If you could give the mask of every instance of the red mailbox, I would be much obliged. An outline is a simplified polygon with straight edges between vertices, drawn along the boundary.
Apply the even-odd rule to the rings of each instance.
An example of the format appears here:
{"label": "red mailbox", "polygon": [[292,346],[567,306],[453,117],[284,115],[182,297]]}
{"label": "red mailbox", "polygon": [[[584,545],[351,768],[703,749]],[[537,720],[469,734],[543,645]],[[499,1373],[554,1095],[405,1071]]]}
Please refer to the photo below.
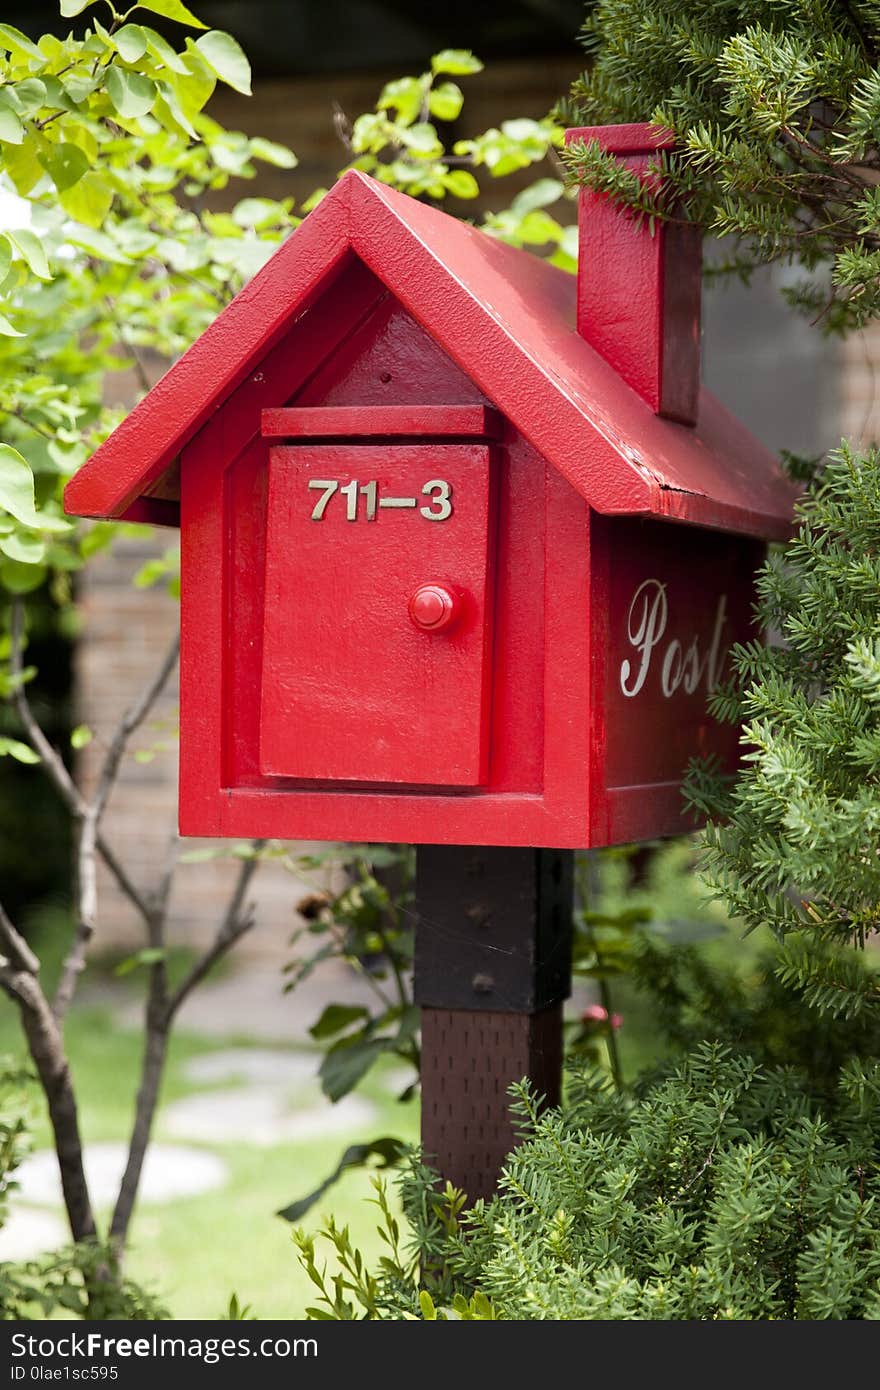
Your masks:
{"label": "red mailbox", "polygon": [[[347,174],[193,347],[177,362],[67,486],[68,512],[180,525],[182,536],[181,829],[184,834],[569,848],[649,838],[682,830],[680,780],[693,753],[734,753],[734,739],[706,718],[705,696],[722,674],[731,642],[748,636],[753,575],[767,540],[788,534],[793,492],[773,457],[698,384],[699,244],[674,223],[653,235],[601,199],[583,195],[580,280],[355,172]],[[592,131],[638,170],[666,137],[645,126]]]}

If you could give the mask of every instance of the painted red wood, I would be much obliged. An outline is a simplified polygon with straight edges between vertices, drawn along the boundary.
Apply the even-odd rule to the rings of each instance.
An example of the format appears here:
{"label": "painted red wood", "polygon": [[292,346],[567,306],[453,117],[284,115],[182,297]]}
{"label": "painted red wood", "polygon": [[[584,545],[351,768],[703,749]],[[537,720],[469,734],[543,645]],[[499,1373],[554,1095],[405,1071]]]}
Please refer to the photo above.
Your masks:
{"label": "painted red wood", "polygon": [[293,438],[395,436],[431,437],[500,437],[503,423],[497,412],[483,405],[466,406],[404,405],[313,406],[303,406],[264,410],[262,416],[262,437],[279,441]]}
{"label": "painted red wood", "polygon": [[180,516],[179,503],[166,499],[160,499],[146,496],[136,498],[121,515],[120,519],[141,524],[165,526],[176,528],[180,526]]}
{"label": "painted red wood", "polygon": [[685,828],[680,785],[690,759],[714,756],[732,767],[738,751],[738,730],[717,724],[707,713],[707,696],[728,676],[730,645],[752,639],[753,575],[764,553],[758,544],[699,530],[678,531],[676,546],[670,546],[668,528],[655,522],[594,519],[592,584],[594,623],[593,785],[598,795],[590,814],[597,843],[616,843],[678,832]]}
{"label": "painted red wood", "polygon": [[[657,414],[691,425],[696,422],[699,410],[700,345],[701,237],[696,227],[678,222],[658,222],[652,230],[646,221],[638,221],[605,196],[585,189],[579,195],[578,331]],[[595,142],[647,182],[657,182],[650,167],[657,152],[674,145],[673,133],[650,125],[573,128],[566,133],[566,143]]]}
{"label": "painted red wood", "polygon": [[[183,833],[241,835],[243,825],[274,824],[280,838],[391,839],[430,842],[573,844],[585,842],[588,786],[582,770],[588,754],[588,511],[580,498],[523,443],[514,444],[499,467],[498,523],[522,564],[508,550],[496,573],[489,783],[483,792],[421,793],[387,790],[324,790],[261,775],[258,762],[266,503],[266,458],[254,442],[223,480],[190,445],[183,471],[180,827]],[[549,622],[558,642],[545,651],[545,592],[549,595]],[[205,700],[206,689],[221,689],[221,700]],[[552,702],[553,716],[545,735],[545,711]]]}
{"label": "painted red wood", "polygon": [[183,834],[571,848],[671,833],[683,827],[679,782],[687,755],[710,750],[729,758],[732,738],[705,720],[703,695],[729,638],[747,633],[751,577],[766,538],[788,533],[792,490],[761,446],[704,391],[694,428],[662,419],[575,330],[576,283],[538,261],[353,173],[330,194],[248,288],[72,481],[67,506],[94,515],[173,513],[178,465],[182,538],[181,774],[180,823]]}
{"label": "painted red wood", "polygon": [[[307,781],[478,787],[487,775],[491,560],[490,451],[486,445],[356,444],[275,447],[270,452],[259,766],[263,774]],[[431,583],[451,592],[452,623],[417,626],[409,612],[416,591]]]}
{"label": "painted red wood", "polygon": [[[584,341],[574,328],[577,288],[573,278],[533,257],[351,170],[192,348],[177,362],[67,486],[64,503],[72,514],[118,517],[162,475],[228,397],[260,376],[263,360],[283,337],[309,324],[327,330],[321,296],[359,259],[431,335],[483,395],[598,512],[654,515],[766,538],[788,535],[793,491],[772,456],[704,390],[697,425],[692,430],[656,415],[604,358]],[[389,403],[401,403],[393,373],[384,396]],[[263,389],[265,406],[286,404]],[[418,380],[411,378],[405,389],[417,392]]]}

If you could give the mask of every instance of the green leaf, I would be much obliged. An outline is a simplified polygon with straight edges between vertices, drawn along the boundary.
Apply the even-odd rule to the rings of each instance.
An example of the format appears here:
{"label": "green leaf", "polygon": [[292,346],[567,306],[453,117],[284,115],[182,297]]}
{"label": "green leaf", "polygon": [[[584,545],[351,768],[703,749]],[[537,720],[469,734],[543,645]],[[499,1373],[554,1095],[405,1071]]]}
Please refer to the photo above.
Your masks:
{"label": "green leaf", "polygon": [[515,197],[511,205],[511,211],[522,216],[533,210],[547,206],[559,200],[564,192],[564,185],[561,181],[550,178],[543,178],[537,180]]}
{"label": "green leaf", "polygon": [[16,113],[6,103],[0,103],[0,141],[9,144],[20,145],[24,138],[24,129],[21,121]]}
{"label": "green leaf", "polygon": [[531,245],[540,245],[557,240],[561,229],[559,223],[543,210],[539,208],[527,214],[519,228],[519,236],[524,244]]}
{"label": "green leaf", "polygon": [[333,1046],[325,1056],[320,1068],[320,1073],[323,1093],[335,1103],[351,1091],[369,1070],[380,1055],[393,1047],[391,1040],[385,1039],[358,1040],[349,1041],[343,1040]]}
{"label": "green leaf", "polygon": [[21,454],[7,444],[0,444],[0,507],[26,526],[39,527],[39,521],[34,502],[34,483],[31,468]]}
{"label": "green leaf", "polygon": [[143,589],[151,587],[167,576],[169,569],[168,565],[164,559],[156,557],[147,560],[135,574],[132,581],[133,586],[138,589]]}
{"label": "green leaf", "polygon": [[28,565],[41,564],[45,558],[46,552],[45,542],[37,537],[16,532],[0,538],[0,551],[12,560]]}
{"label": "green leaf", "polygon": [[153,110],[153,114],[165,128],[174,131],[181,131],[194,140],[198,140],[198,134],[182,107],[175,92],[169,83],[162,83],[161,88],[161,93],[156,102]]}
{"label": "green leaf", "polygon": [[257,229],[284,223],[288,215],[286,207],[274,200],[262,198],[244,198],[232,209],[232,218],[239,227]]}
{"label": "green leaf", "polygon": [[9,592],[18,595],[22,595],[32,592],[41,586],[46,577],[46,571],[44,566],[22,563],[8,558],[0,567],[0,585],[4,586]]}
{"label": "green leaf", "polygon": [[3,152],[3,162],[5,170],[19,195],[27,196],[45,173],[38,158],[40,148],[34,135],[29,135],[20,146],[6,146]]}
{"label": "green leaf", "polygon": [[138,0],[137,7],[197,29],[205,29],[209,27],[201,21],[179,0]]}
{"label": "green leaf", "polygon": [[146,37],[149,52],[170,71],[183,76],[188,75],[189,70],[181,55],[169,44],[165,38],[154,30],[146,26],[141,26]]}
{"label": "green leaf", "polygon": [[353,1006],[330,1003],[326,1006],[317,1022],[308,1030],[310,1035],[317,1040],[328,1037],[340,1032],[354,1022],[369,1019],[370,1015],[368,1009],[362,1006]]}
{"label": "green leaf", "polygon": [[10,756],[20,763],[34,765],[41,761],[39,755],[28,745],[17,740],[6,737],[0,737],[0,756]]}
{"label": "green leaf", "polygon": [[60,0],[60,12],[62,17],[67,18],[71,18],[77,16],[91,4],[96,2],[96,0]]}
{"label": "green leaf", "polygon": [[420,1289],[418,1297],[419,1305],[423,1320],[437,1320],[437,1314],[434,1302],[429,1292],[425,1289]]}
{"label": "green leaf", "polygon": [[432,124],[427,122],[420,122],[399,130],[400,142],[418,156],[426,159],[440,157],[443,152],[443,147]]}
{"label": "green leaf", "polygon": [[251,95],[251,69],[247,58],[237,41],[230,35],[222,31],[212,30],[199,38],[194,44],[203,58],[220,79],[235,90],[247,95]]}
{"label": "green leaf", "polygon": [[460,50],[448,49],[435,54],[430,61],[434,73],[446,73],[454,75],[465,75],[475,73],[483,70],[483,65],[470,50]]}
{"label": "green leaf", "polygon": [[113,200],[113,191],[98,172],[90,171],[73,187],[65,191],[60,197],[61,206],[76,221],[92,227],[100,227],[110,210]]}
{"label": "green leaf", "polygon": [[501,123],[501,132],[511,140],[518,143],[536,140],[544,143],[545,135],[539,122],[531,118],[522,117],[507,120]]}
{"label": "green leaf", "polygon": [[396,1041],[399,1046],[415,1036],[420,1026],[421,1014],[419,1007],[409,1004],[402,1012]]}
{"label": "green leaf", "polygon": [[14,91],[22,109],[20,114],[31,115],[37,111],[46,103],[47,91],[45,83],[37,78],[30,78],[16,83]]}
{"label": "green leaf", "polygon": [[20,338],[26,335],[15,328],[3,314],[0,314],[0,336],[11,337],[16,337]]}
{"label": "green leaf", "polygon": [[5,233],[12,246],[16,249],[27,264],[32,273],[42,280],[48,281],[53,278],[42,242],[33,231],[25,229]]}
{"label": "green leaf", "polygon": [[[63,78],[63,90],[67,98],[77,106],[81,106],[97,89],[101,82],[101,74],[88,72],[75,72]],[[83,141],[75,140],[75,144]],[[46,100],[48,103],[48,91]]]}
{"label": "green leaf", "polygon": [[281,168],[295,168],[298,162],[296,155],[286,147],[261,137],[254,137],[249,142],[249,153],[255,158]]}
{"label": "green leaf", "polygon": [[396,111],[400,120],[406,123],[415,121],[421,110],[425,94],[421,81],[414,77],[406,77],[386,83],[376,104],[379,111],[392,110]]}
{"label": "green leaf", "polygon": [[455,197],[463,199],[470,199],[478,196],[480,189],[477,181],[473,174],[466,170],[460,169],[451,171],[443,177],[443,184],[446,191]]}
{"label": "green leaf", "polygon": [[149,78],[139,73],[131,72],[113,63],[107,71],[106,83],[108,92],[116,110],[124,119],[137,119],[149,113],[155,102],[157,94],[156,84]]}
{"label": "green leaf", "polygon": [[137,63],[147,50],[148,42],[147,33],[143,26],[135,24],[126,24],[113,36],[112,40],[124,61],[130,63]]}
{"label": "green leaf", "polygon": [[93,739],[93,734],[90,728],[86,724],[82,724],[75,727],[72,731],[70,737],[70,742],[73,749],[78,750],[85,748]]}
{"label": "green leaf", "polygon": [[43,53],[28,37],[16,28],[4,23],[0,23],[0,48],[23,57],[45,61]]}
{"label": "green leaf", "polygon": [[353,1145],[345,1150],[335,1170],[312,1192],[278,1212],[278,1216],[291,1223],[298,1221],[347,1170],[366,1166],[371,1158],[376,1157],[382,1160],[379,1167],[389,1167],[397,1164],[406,1152],[406,1146],[403,1141],[392,1137],[383,1137],[370,1141]]}
{"label": "green leaf", "polygon": [[114,973],[118,976],[125,976],[141,966],[150,966],[158,963],[166,958],[168,951],[164,948],[149,947],[141,950],[119,963],[115,968]]}
{"label": "green leaf", "polygon": [[442,120],[453,121],[459,116],[463,105],[463,93],[456,83],[444,82],[432,88],[429,94],[428,103],[430,113],[435,117]]}
{"label": "green leaf", "polygon": [[79,147],[71,143],[63,142],[51,146],[38,156],[40,163],[53,180],[59,193],[63,193],[81,180],[89,170],[90,165],[87,156]]}
{"label": "green leaf", "polygon": [[73,224],[68,230],[67,236],[70,243],[86,251],[94,257],[116,264],[127,265],[131,264],[130,257],[126,256],[109,236],[99,230]]}

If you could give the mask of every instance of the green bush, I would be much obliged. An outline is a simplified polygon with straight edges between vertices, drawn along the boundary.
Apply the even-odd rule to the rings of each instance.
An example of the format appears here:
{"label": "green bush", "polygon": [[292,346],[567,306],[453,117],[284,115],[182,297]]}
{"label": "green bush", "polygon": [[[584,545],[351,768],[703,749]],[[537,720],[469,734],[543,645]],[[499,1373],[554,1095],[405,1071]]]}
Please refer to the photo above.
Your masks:
{"label": "green bush", "polygon": [[[704,947],[669,945],[644,931],[633,953],[632,982],[646,998],[663,1044],[659,1059],[628,1092],[613,1089],[607,1072],[588,1065],[572,1072],[564,1107],[540,1114],[526,1086],[515,1090],[524,1141],[508,1161],[496,1199],[466,1212],[464,1194],[439,1189],[435,1176],[412,1155],[400,1184],[413,1241],[405,1246],[381,1179],[374,1180],[388,1254],[377,1271],[366,1270],[345,1231],[328,1222],[319,1237],[296,1234],[301,1259],[322,1296],[310,1315],[322,1317],[464,1317],[584,1319],[853,1318],[880,1317],[880,1022],[869,1013],[850,1021],[807,1012],[799,989],[781,980],[772,953],[745,975],[709,964]],[[328,1280],[316,1257],[320,1239],[331,1244],[342,1272]]]}
{"label": "green bush", "polygon": [[817,1104],[805,1075],[792,1068],[764,1065],[720,1043],[705,1043],[631,1101],[589,1070],[573,1079],[567,1106],[540,1114],[527,1087],[519,1087],[516,1103],[525,1138],[506,1166],[497,1198],[461,1214],[460,1199],[434,1192],[429,1172],[414,1164],[404,1184],[407,1211],[419,1238],[413,1258],[402,1259],[386,1203],[383,1220],[391,1253],[374,1276],[359,1269],[344,1232],[325,1230],[343,1264],[343,1274],[327,1283],[316,1264],[314,1240],[299,1234],[302,1257],[323,1295],[311,1316],[622,1320],[643,1319],[855,1319],[880,1317],[880,1064],[851,1059],[842,1067],[833,1099]]}

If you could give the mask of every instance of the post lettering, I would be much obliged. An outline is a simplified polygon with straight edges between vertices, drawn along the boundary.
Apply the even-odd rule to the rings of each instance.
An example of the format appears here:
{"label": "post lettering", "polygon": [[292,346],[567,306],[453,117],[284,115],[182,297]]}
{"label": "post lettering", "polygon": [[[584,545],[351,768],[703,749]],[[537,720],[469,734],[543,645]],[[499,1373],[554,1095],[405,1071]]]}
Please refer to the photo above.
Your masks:
{"label": "post lettering", "polygon": [[628,617],[628,640],[639,654],[640,660],[630,688],[627,684],[632,672],[632,664],[627,658],[621,663],[620,682],[623,694],[630,698],[636,696],[643,687],[648,674],[654,649],[661,640],[666,629],[668,610],[665,586],[655,579],[647,579],[638,587],[630,605]]}
{"label": "post lettering", "polygon": [[[634,698],[643,689],[651,671],[655,653],[662,643],[669,622],[669,608],[666,585],[655,578],[649,578],[638,586],[628,607],[626,639],[636,655],[622,660],[619,671],[620,689],[625,697]],[[671,698],[680,690],[690,696],[703,684],[707,693],[715,689],[721,675],[727,650],[722,641],[727,618],[727,597],[722,594],[718,599],[711,639],[705,653],[701,653],[700,636],[695,634],[687,644],[675,637],[668,642],[660,660],[660,686],[664,698]]]}

